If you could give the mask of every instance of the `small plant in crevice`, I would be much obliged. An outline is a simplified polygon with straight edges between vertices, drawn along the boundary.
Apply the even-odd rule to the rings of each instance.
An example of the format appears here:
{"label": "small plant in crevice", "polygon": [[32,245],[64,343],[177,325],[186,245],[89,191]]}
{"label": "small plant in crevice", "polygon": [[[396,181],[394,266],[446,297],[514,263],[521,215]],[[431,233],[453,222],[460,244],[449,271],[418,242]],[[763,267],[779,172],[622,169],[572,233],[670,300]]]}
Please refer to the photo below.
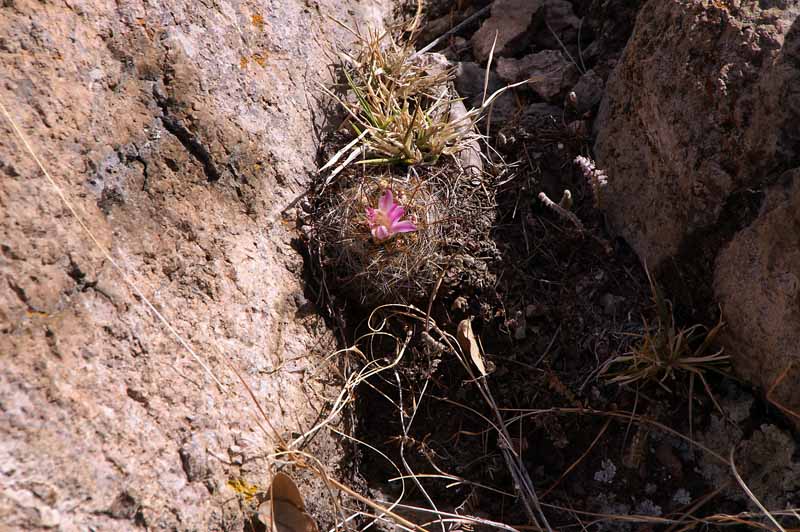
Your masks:
{"label": "small plant in crevice", "polygon": [[573,161],[578,165],[582,172],[592,193],[595,208],[602,208],[602,196],[603,190],[608,184],[608,177],[605,171],[596,167],[595,161],[590,158],[582,156],[577,156]]}
{"label": "small plant in crevice", "polygon": [[671,391],[665,383],[668,379],[674,379],[678,373],[688,374],[691,379],[698,376],[708,392],[708,385],[704,376],[705,371],[721,372],[728,364],[729,356],[724,354],[722,348],[714,350],[714,343],[725,322],[721,320],[711,329],[699,323],[682,329],[676,325],[671,303],[666,299],[648,273],[654,303],[657,311],[656,323],[651,325],[644,321],[644,332],[635,336],[640,340],[628,353],[609,359],[601,369],[601,373],[609,382],[624,385],[653,381],[657,383],[666,390]]}
{"label": "small plant in crevice", "polygon": [[[473,187],[467,179],[457,179],[461,172],[452,164],[419,172],[401,172],[394,168],[372,169],[368,172],[351,169],[316,200],[313,240],[326,275],[327,283],[363,303],[425,301],[437,281],[451,269],[459,280],[470,274],[470,268],[462,268],[462,262],[473,264],[472,269],[479,268],[480,257],[470,262],[467,257],[492,256],[491,241],[487,237],[493,221],[492,207],[494,199],[490,191]],[[445,275],[444,286],[448,285],[451,279]]]}
{"label": "small plant in crevice", "polygon": [[[578,156],[574,159],[574,163],[579,167],[585,178],[588,186],[591,191],[593,199],[593,204],[596,209],[602,209],[603,205],[602,198],[604,188],[608,185],[608,177],[605,171],[597,168],[595,162],[591,158],[583,156]],[[557,203],[551,200],[545,192],[540,192],[538,197],[544,206],[556,213],[559,217],[573,224],[579,231],[583,231],[584,227],[580,219],[571,211],[572,203],[572,196],[570,190],[564,190],[561,201]]]}
{"label": "small plant in crevice", "polygon": [[434,287],[447,289],[458,284],[478,289],[491,285],[487,263],[499,254],[489,234],[495,218],[494,176],[484,172],[484,160],[475,123],[503,88],[489,96],[480,108],[467,111],[452,84],[453,72],[443,55],[415,52],[412,41],[395,39],[391,33],[361,35],[352,30],[356,40],[354,53],[338,53],[336,66],[341,84],[333,90],[323,90],[347,111],[344,124],[329,140],[336,151],[320,169],[313,193],[313,232],[309,235],[326,276],[323,282],[335,279],[336,285],[361,303],[420,302],[429,298]]}

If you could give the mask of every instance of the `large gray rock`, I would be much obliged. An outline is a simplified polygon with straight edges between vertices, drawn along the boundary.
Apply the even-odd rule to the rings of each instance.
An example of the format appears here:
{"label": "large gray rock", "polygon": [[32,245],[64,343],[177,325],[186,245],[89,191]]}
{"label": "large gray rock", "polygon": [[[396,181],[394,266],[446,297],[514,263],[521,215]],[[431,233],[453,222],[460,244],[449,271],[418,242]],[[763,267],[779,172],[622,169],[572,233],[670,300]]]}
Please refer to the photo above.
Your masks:
{"label": "large gray rock", "polygon": [[[242,478],[265,489],[269,477],[265,457],[277,443],[260,429],[251,400],[229,367],[237,368],[251,386],[277,431],[284,436],[308,430],[335,389],[324,383],[324,372],[305,372],[335,345],[321,318],[309,313],[300,280],[304,261],[290,246],[295,234],[281,212],[303,192],[315,167],[316,133],[322,125],[317,81],[326,68],[325,43],[350,38],[331,18],[364,28],[378,25],[389,7],[379,2],[301,1],[123,2],[15,0],[0,6],[0,97],[102,245],[196,351],[222,383],[221,388],[163,328],[84,233],[13,134],[5,118],[0,118],[0,483],[0,529],[118,530],[123,529],[244,530],[240,501],[227,480]],[[307,450],[334,467],[342,453],[329,435],[321,434]],[[309,498],[311,513],[327,522],[324,497]],[[319,482],[300,486],[306,493],[323,491]]]}
{"label": "large gray rock", "polygon": [[[788,171],[800,165],[800,29],[800,5],[796,2],[707,3],[696,0],[651,0],[641,8],[631,40],[609,82],[596,125],[598,136],[595,148],[598,164],[609,173],[608,222],[667,283],[676,301],[707,315],[721,302],[724,319],[730,323],[724,338],[738,372],[767,389],[791,360],[800,362],[797,349],[800,326],[797,292],[798,275],[797,172]],[[800,411],[796,370],[782,386],[781,398],[787,407]]]}

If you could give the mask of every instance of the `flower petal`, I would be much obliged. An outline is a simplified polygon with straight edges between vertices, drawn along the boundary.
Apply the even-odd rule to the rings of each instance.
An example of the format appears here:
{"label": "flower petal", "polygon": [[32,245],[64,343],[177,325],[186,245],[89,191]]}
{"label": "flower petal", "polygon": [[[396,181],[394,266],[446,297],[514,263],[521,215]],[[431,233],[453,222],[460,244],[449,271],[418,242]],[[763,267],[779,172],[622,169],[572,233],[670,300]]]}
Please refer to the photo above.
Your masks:
{"label": "flower petal", "polygon": [[379,209],[387,213],[394,204],[393,197],[391,189],[387,189],[381,197],[379,201]]}
{"label": "flower petal", "polygon": [[390,236],[389,230],[383,225],[380,225],[372,230],[372,236],[378,240],[384,240]]}
{"label": "flower petal", "polygon": [[405,213],[405,209],[395,203],[391,208],[387,214],[387,216],[390,222],[393,223],[402,219]]}
{"label": "flower petal", "polygon": [[412,222],[408,220],[398,221],[399,222],[392,223],[391,228],[392,233],[403,233],[410,232],[418,230],[417,229],[416,225]]}
{"label": "flower petal", "polygon": [[366,210],[366,215],[368,220],[372,225],[375,221],[376,217],[377,214],[375,209],[368,207]]}

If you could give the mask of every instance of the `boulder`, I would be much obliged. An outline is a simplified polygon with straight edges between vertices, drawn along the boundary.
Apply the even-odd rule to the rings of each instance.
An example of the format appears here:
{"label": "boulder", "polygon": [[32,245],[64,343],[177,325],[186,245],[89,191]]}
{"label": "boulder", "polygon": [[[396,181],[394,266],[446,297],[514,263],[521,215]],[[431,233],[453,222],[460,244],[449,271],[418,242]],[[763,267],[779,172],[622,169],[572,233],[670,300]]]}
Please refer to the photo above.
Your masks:
{"label": "boulder", "polygon": [[527,33],[532,24],[535,15],[543,5],[544,0],[495,0],[492,6],[490,16],[472,36],[473,56],[478,63],[485,64],[489,57],[493,43],[495,43],[494,57],[509,56],[525,49],[530,41],[530,37]]}
{"label": "boulder", "polygon": [[[178,0],[167,3],[15,0],[0,6],[0,98],[99,244],[177,332],[193,346],[196,358],[180,345],[88,235],[34,163],[4,117],[0,117],[0,518],[8,529],[110,530],[114,529],[245,530],[238,481],[265,489],[269,482],[268,455],[280,440],[309,430],[336,389],[316,367],[336,345],[332,335],[302,293],[303,258],[291,247],[296,235],[287,210],[303,193],[316,166],[317,136],[325,124],[315,95],[327,64],[324,46],[353,39],[332,18],[354,26],[379,28],[390,6],[378,1],[253,2],[202,3]],[[305,449],[332,469],[341,455],[337,442],[323,432]],[[310,497],[308,510],[323,523],[335,520],[325,497]],[[261,417],[232,368],[236,368],[260,402],[269,422]],[[321,481],[301,479],[302,491],[323,493]]]}
{"label": "boulder", "polygon": [[641,9],[635,29],[620,63],[610,78],[596,123],[597,139],[595,148],[598,164],[609,172],[609,221],[652,268],[678,253],[687,236],[718,223],[721,211],[732,191],[757,185],[778,169],[786,167],[799,152],[796,120],[800,111],[796,102],[800,70],[783,45],[800,10],[800,6],[766,9],[751,4],[732,10],[695,0],[651,0]]}
{"label": "boulder", "polygon": [[499,78],[509,84],[529,79],[529,83],[525,84],[543,99],[549,101],[555,100],[566,89],[570,87],[578,80],[579,72],[576,66],[559,51],[553,50],[547,50],[531,54],[519,59],[498,57],[497,64],[497,73]]}
{"label": "boulder", "polygon": [[783,182],[768,189],[759,215],[751,225],[737,233],[718,255],[714,275],[714,291],[728,325],[725,340],[727,351],[734,356],[737,370],[742,376],[766,390],[775,387],[770,398],[796,421],[800,421],[800,388],[797,384],[800,373],[800,246],[800,169],[786,173]]}
{"label": "boulder", "polygon": [[[693,317],[709,319],[721,303],[723,318],[730,323],[722,339],[732,356],[736,371],[767,389],[791,361],[800,359],[796,348],[800,326],[797,295],[797,172],[792,170],[800,165],[800,62],[800,6],[795,2],[743,3],[709,3],[696,0],[651,0],[642,7],[632,36],[608,84],[595,126],[598,135],[595,148],[598,165],[608,172],[607,214],[611,229],[627,240],[651,270],[656,272],[680,307],[699,310]],[[789,391],[781,396],[789,409],[800,410],[800,395]],[[796,389],[798,372],[781,386]]]}

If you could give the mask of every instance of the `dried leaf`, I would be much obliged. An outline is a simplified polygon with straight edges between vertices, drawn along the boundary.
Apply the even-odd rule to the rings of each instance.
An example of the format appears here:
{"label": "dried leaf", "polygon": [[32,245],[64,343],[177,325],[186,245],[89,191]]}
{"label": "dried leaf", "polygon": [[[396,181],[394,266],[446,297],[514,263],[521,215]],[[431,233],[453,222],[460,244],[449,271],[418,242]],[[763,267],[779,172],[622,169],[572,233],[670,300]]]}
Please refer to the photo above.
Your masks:
{"label": "dried leaf", "polygon": [[473,363],[484,377],[488,374],[485,363],[478,344],[471,326],[471,319],[468,318],[461,321],[457,328],[457,339],[462,350],[466,354],[468,354]]}
{"label": "dried leaf", "polygon": [[260,505],[258,512],[259,520],[274,532],[317,532],[317,526],[313,519],[306,513],[303,499],[297,486],[289,476],[279,472],[274,477],[266,501]]}

